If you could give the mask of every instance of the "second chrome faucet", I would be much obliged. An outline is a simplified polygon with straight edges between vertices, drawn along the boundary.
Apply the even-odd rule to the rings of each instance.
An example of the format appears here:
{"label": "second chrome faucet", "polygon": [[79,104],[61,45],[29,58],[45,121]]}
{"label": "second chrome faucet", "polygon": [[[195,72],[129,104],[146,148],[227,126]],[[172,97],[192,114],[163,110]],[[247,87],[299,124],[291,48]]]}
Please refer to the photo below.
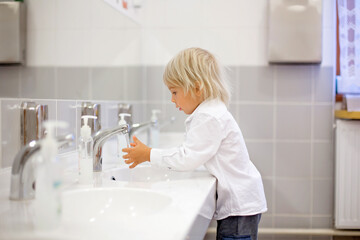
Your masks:
{"label": "second chrome faucet", "polygon": [[94,148],[93,155],[94,153],[93,160],[93,171],[96,172],[101,172],[102,170],[102,148],[105,142],[111,137],[118,134],[124,134],[128,142],[128,131],[129,129],[128,124],[124,124],[109,129],[103,130],[98,131],[93,137],[94,144],[93,147]]}

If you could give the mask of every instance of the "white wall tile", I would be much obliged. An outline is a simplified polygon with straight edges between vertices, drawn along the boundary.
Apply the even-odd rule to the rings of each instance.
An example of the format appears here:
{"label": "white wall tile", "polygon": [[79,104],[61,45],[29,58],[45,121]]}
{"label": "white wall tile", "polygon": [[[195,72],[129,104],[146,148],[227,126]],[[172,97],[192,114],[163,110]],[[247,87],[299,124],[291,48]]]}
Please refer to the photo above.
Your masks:
{"label": "white wall tile", "polygon": [[[62,30],[78,29],[79,30],[89,30],[91,22],[91,17],[93,12],[92,7],[91,1],[85,0],[75,0],[77,1],[69,0],[56,0],[56,17],[57,29]],[[96,11],[96,9],[93,10]]]}
{"label": "white wall tile", "polygon": [[27,4],[27,29],[28,31],[37,30],[54,30],[56,27],[56,18],[57,14],[56,7],[56,0],[31,0],[26,2]]}
{"label": "white wall tile", "polygon": [[143,1],[144,5],[144,7],[143,11],[141,15],[141,21],[144,27],[161,27],[165,25],[165,18],[166,18],[165,14],[153,14],[156,13],[162,13],[166,12],[166,4],[167,0],[152,0],[150,1]]}
{"label": "white wall tile", "polygon": [[206,0],[204,4],[205,12],[205,23],[207,27],[250,27],[254,28],[265,27],[267,20],[267,1],[259,0],[246,1],[232,0],[221,1],[219,0]]}
{"label": "white wall tile", "polygon": [[141,52],[141,31],[138,29],[124,29],[120,30],[116,29],[97,29],[92,31],[90,39],[90,48],[88,49],[90,54],[90,62],[91,66],[111,66],[134,65],[140,65],[142,53]]}
{"label": "white wall tile", "polygon": [[52,29],[51,30],[45,29],[47,30],[31,30],[27,32],[26,62],[27,66],[55,66],[56,62],[56,30]]}
{"label": "white wall tile", "polygon": [[108,4],[103,0],[92,0],[90,4],[92,4],[91,25],[92,28],[114,29],[118,29],[126,27],[126,23],[129,19],[124,15]]}
{"label": "white wall tile", "polygon": [[91,36],[89,30],[77,29],[64,29],[66,30],[59,29],[56,34],[56,50],[55,48],[56,56],[56,66],[89,66],[90,62],[90,56]]}
{"label": "white wall tile", "polygon": [[[144,60],[147,65],[166,65],[169,60],[177,53],[185,48],[199,43],[199,38],[202,39],[200,34],[187,29],[182,30],[174,29],[160,28],[148,30],[144,33],[145,38],[144,49]],[[189,35],[189,32],[196,34],[192,39]]]}
{"label": "white wall tile", "polygon": [[204,5],[207,2],[203,0],[192,1],[194,0],[184,0],[180,1],[174,0],[167,0],[166,3],[166,8],[164,13],[165,15],[165,27],[200,27],[204,26]]}
{"label": "white wall tile", "polygon": [[217,55],[223,64],[228,65],[244,65],[248,66],[259,65],[267,65],[266,54],[266,33],[265,28],[207,28],[203,30],[203,39],[202,46]]}

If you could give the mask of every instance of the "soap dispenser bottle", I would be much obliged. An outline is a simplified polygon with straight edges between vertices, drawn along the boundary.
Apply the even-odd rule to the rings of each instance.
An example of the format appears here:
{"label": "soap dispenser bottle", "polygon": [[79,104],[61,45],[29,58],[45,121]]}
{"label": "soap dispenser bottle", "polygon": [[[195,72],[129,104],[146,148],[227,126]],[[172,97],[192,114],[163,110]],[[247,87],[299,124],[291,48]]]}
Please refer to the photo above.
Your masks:
{"label": "soap dispenser bottle", "polygon": [[61,219],[61,212],[60,189],[62,183],[63,167],[57,157],[58,148],[54,133],[56,127],[66,128],[68,123],[62,122],[47,121],[44,124],[46,131],[45,137],[41,142],[40,152],[37,164],[36,192],[34,221],[36,229],[48,230],[56,228],[59,224]]}
{"label": "soap dispenser bottle", "polygon": [[88,119],[97,119],[97,116],[85,115],[80,118],[84,120],[84,124],[81,128],[80,132],[79,147],[79,183],[82,184],[92,184],[93,180],[93,139],[91,135],[91,129],[89,125],[88,124]]}
{"label": "soap dispenser bottle", "polygon": [[[119,134],[117,137],[117,152],[118,158],[123,159],[123,155],[126,153],[122,152],[123,147],[124,148],[126,148],[130,147],[129,142],[129,138],[128,133],[126,134]],[[125,119],[126,115],[127,117],[131,117],[131,114],[127,113],[120,113],[119,115],[120,119],[118,123],[118,126],[122,125],[127,124],[126,120]]]}
{"label": "soap dispenser bottle", "polygon": [[159,140],[160,128],[157,114],[161,113],[161,111],[157,109],[153,109],[152,111],[151,122],[150,130],[148,135],[148,139],[149,147],[155,148],[159,146]]}

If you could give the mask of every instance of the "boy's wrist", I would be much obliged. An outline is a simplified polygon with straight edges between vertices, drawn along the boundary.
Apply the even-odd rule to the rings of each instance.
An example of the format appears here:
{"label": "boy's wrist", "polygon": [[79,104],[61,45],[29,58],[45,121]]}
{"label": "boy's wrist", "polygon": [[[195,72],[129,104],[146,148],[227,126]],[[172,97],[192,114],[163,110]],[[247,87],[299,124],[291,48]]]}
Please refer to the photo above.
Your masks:
{"label": "boy's wrist", "polygon": [[148,148],[147,159],[147,161],[151,162],[151,152],[152,148]]}

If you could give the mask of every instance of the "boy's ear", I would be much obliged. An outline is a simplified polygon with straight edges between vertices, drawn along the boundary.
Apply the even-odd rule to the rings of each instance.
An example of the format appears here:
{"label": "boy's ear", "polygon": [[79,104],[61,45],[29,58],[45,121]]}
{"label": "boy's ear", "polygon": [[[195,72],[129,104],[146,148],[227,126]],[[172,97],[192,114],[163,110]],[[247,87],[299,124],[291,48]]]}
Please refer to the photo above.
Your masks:
{"label": "boy's ear", "polygon": [[195,84],[195,93],[197,96],[201,96],[202,95],[202,91],[200,82],[198,81],[196,81]]}

